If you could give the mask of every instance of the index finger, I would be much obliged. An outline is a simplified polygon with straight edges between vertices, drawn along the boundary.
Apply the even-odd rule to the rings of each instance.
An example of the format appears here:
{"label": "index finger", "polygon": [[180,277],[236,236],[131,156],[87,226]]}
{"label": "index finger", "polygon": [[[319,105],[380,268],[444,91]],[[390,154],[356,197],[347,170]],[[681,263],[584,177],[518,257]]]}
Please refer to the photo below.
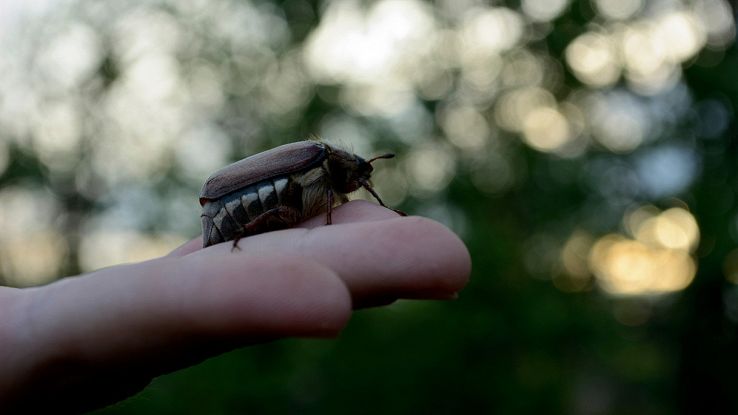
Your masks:
{"label": "index finger", "polygon": [[365,222],[350,222],[307,229],[290,229],[265,233],[242,239],[238,245],[240,249],[232,252],[232,244],[227,243],[215,245],[183,257],[183,261],[194,256],[259,255],[281,254],[305,258],[322,264],[336,272],[349,288],[355,305],[370,303],[377,299],[408,298],[441,299],[454,298],[467,282],[471,266],[470,256],[462,241],[452,232],[440,223],[421,217],[400,217],[395,214],[395,218]]}

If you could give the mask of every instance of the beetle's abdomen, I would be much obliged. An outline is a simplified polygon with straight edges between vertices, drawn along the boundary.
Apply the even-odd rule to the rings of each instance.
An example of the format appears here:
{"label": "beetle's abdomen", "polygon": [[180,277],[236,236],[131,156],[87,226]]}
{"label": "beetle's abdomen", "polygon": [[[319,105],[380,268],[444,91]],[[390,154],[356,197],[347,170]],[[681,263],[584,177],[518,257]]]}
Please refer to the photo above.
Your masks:
{"label": "beetle's abdomen", "polygon": [[203,247],[245,236],[243,227],[260,215],[279,206],[284,205],[300,209],[301,197],[298,193],[301,189],[293,183],[289,177],[280,177],[264,180],[252,185],[227,194],[220,198],[208,201],[204,204],[201,216],[203,233]]}

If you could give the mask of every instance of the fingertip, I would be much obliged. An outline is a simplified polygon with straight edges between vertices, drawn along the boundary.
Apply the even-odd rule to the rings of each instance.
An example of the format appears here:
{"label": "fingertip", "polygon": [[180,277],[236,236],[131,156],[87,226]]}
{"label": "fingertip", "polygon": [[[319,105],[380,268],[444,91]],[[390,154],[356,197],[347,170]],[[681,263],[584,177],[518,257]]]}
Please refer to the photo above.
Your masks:
{"label": "fingertip", "polygon": [[273,259],[281,262],[279,266],[284,280],[282,284],[288,288],[289,297],[282,310],[285,314],[286,328],[291,328],[293,323],[297,329],[296,336],[333,337],[339,334],[347,324],[350,319],[352,311],[352,301],[350,291],[344,282],[335,271],[311,259],[300,257],[292,257],[285,259],[283,255]]}
{"label": "fingertip", "polygon": [[422,240],[430,249],[436,249],[438,254],[435,258],[438,263],[439,268],[447,271],[446,275],[440,278],[439,283],[439,287],[448,293],[452,293],[451,297],[458,297],[457,293],[465,287],[469,280],[472,264],[470,254],[465,244],[457,234],[441,223],[422,217],[413,216],[406,218],[417,222],[419,226],[427,227],[427,237]]}
{"label": "fingertip", "polygon": [[471,267],[471,257],[464,243],[457,235],[444,225],[428,218],[416,216],[407,216],[398,218],[387,222],[382,230],[385,234],[385,239],[389,245],[385,250],[392,252],[404,252],[410,276],[416,275],[412,271],[416,269],[423,274],[414,277],[422,277],[423,286],[417,285],[414,290],[418,293],[423,293],[420,297],[431,297],[428,293],[435,293],[432,297],[453,297],[457,293],[468,283]]}

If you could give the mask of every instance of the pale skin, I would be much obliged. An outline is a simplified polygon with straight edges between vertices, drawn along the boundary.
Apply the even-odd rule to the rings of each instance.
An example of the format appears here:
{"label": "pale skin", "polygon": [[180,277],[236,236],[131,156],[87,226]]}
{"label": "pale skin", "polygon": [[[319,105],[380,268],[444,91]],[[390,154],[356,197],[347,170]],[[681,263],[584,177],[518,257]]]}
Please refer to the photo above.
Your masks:
{"label": "pale skin", "polygon": [[201,249],[201,238],[193,239],[166,256],[141,263],[115,266],[33,289],[0,288],[0,412],[24,412],[41,407],[54,408],[55,413],[76,412],[98,408],[133,395],[145,387],[154,377],[195,364],[205,359],[239,347],[290,337],[335,338],[346,325],[354,309],[389,304],[398,299],[454,299],[467,282],[471,265],[467,249],[454,234],[438,222],[418,217],[399,217],[396,213],[368,202],[354,201],[333,210],[332,225],[324,226],[325,217],[312,218],[296,228],[240,239],[239,250],[232,251],[232,242]]}

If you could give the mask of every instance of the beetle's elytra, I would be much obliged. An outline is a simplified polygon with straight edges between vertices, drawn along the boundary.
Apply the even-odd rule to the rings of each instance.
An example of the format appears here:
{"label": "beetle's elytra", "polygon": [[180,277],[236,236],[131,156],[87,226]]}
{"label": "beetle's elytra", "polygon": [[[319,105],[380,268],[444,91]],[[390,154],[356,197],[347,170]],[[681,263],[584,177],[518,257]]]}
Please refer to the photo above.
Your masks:
{"label": "beetle's elytra", "polygon": [[251,156],[227,166],[211,175],[206,181],[200,194],[201,214],[204,247],[234,239],[234,248],[240,238],[273,230],[288,228],[310,217],[326,212],[326,223],[330,225],[332,208],[336,205],[347,201],[347,194],[363,187],[369,191],[381,205],[386,207],[371,186],[369,180],[373,168],[371,164],[375,159],[392,158],[394,154],[386,154],[367,161],[356,155],[317,141],[302,141],[284,145]]}

